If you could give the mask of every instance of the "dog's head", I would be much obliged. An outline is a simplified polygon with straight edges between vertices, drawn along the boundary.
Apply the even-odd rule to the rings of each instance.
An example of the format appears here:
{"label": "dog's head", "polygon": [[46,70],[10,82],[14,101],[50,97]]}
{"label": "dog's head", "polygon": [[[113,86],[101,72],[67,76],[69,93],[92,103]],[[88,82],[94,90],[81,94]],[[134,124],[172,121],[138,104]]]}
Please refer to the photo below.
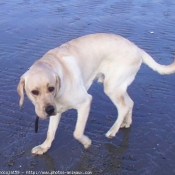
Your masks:
{"label": "dog's head", "polygon": [[24,101],[24,89],[28,97],[34,105],[37,116],[44,119],[52,115],[56,115],[56,97],[60,88],[60,80],[58,76],[49,66],[41,63],[37,63],[39,64],[34,64],[27,72],[22,75],[19,83],[17,89],[18,93],[20,96],[20,101],[19,103],[21,107]]}

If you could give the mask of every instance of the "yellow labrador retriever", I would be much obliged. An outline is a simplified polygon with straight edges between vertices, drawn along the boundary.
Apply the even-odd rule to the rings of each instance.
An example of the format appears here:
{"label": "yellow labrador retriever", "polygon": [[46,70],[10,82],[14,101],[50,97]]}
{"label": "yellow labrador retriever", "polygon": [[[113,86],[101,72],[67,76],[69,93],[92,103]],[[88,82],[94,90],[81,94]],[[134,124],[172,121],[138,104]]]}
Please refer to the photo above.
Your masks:
{"label": "yellow labrador retriever", "polygon": [[106,137],[111,138],[115,136],[119,129],[123,127],[128,128],[132,122],[132,114],[133,102],[127,92],[127,88],[133,81],[137,72],[141,66],[142,62],[146,64],[151,68],[161,74],[170,74],[175,72],[175,62],[170,65],[161,65],[154,61],[153,58],[144,51],[128,40],[118,35],[101,33],[97,34],[91,34],[70,41],[56,48],[49,51],[40,59],[33,64],[27,72],[22,75],[19,83],[17,89],[20,96],[20,107],[23,103],[24,99],[24,90],[35,107],[35,111],[38,117],[44,119],[50,117],[49,125],[46,140],[41,145],[37,146],[32,149],[32,154],[43,154],[50,148],[55,136],[55,133],[62,113],[71,108],[76,109],[78,113],[77,121],[74,133],[74,137],[83,144],[86,149],[91,145],[91,141],[84,133],[85,128],[89,113],[92,97],[87,91],[95,79],[104,84],[104,91],[112,101],[118,110],[118,118],[110,129],[106,134]]}

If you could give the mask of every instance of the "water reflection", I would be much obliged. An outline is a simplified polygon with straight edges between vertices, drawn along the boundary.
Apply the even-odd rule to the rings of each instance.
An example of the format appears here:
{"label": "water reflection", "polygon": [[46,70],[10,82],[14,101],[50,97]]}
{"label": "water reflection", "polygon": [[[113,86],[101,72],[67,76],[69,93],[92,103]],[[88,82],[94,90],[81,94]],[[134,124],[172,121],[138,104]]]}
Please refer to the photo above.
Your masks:
{"label": "water reflection", "polygon": [[119,171],[120,171],[122,167],[122,163],[123,157],[125,154],[129,146],[129,135],[131,130],[130,128],[128,129],[121,129],[121,131],[123,134],[122,140],[120,144],[118,145],[113,142],[117,141],[113,139],[111,141],[104,144],[103,143],[99,145],[92,145],[89,149],[85,150],[83,155],[82,155],[80,160],[72,167],[69,169],[76,171],[92,171],[92,173],[103,173],[107,172],[110,174],[115,174]]}
{"label": "water reflection", "polygon": [[106,158],[105,162],[107,162],[107,169],[108,173],[116,173],[116,172],[121,170],[122,166],[122,163],[123,157],[125,154],[125,153],[129,147],[129,137],[130,131],[131,129],[129,128],[127,129],[122,129],[123,134],[123,138],[121,144],[120,142],[119,146],[116,145],[112,143],[107,143],[106,142],[105,147],[108,152],[108,156]]}

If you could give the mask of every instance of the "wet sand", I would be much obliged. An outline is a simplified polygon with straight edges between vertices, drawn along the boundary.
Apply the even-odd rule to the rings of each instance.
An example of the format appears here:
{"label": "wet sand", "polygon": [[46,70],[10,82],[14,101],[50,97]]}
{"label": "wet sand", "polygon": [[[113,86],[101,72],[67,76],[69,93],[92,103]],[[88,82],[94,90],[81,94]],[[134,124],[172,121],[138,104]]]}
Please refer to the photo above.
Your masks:
{"label": "wet sand", "polygon": [[57,1],[53,0],[49,1],[31,1],[19,0],[13,1],[7,0],[0,3],[0,116],[1,120],[0,125],[0,171],[10,170],[15,171],[20,171],[20,174],[25,174],[29,171],[37,172],[42,171],[90,171],[94,174],[119,175],[156,175],[175,174],[175,168],[174,164],[175,156],[175,86],[175,75],[162,76],[143,65],[138,73],[134,82],[129,88],[129,93],[135,103],[133,114],[133,123],[130,129],[121,129],[115,138],[111,139],[105,138],[105,134],[116,119],[117,111],[106,95],[104,94],[102,85],[95,83],[88,92],[94,96],[90,115],[85,132],[92,140],[92,146],[86,150],[72,136],[76,120],[76,111],[70,110],[63,115],[61,122],[57,131],[56,138],[50,150],[45,154],[41,156],[35,156],[31,154],[31,149],[35,146],[43,142],[46,136],[48,120],[39,122],[39,131],[36,135],[34,131],[34,123],[35,117],[34,108],[26,97],[22,110],[18,108],[19,98],[16,89],[20,77],[34,61],[38,59],[46,52],[50,49],[56,47],[65,42],[72,39],[86,34],[100,32],[108,32],[121,35],[129,39],[152,55],[155,60],[163,64],[169,64],[174,60],[175,42],[175,3],[173,0],[139,1],[135,0],[131,1],[108,1],[104,2],[99,0],[89,1]]}

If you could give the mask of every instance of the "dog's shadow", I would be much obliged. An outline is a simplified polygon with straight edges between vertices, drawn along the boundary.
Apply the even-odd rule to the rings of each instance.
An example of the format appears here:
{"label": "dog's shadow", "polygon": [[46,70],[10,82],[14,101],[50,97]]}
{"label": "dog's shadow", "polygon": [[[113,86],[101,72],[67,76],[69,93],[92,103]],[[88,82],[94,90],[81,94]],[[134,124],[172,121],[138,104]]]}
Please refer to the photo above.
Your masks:
{"label": "dog's shadow", "polygon": [[129,128],[127,129],[123,129],[119,130],[123,133],[122,141],[118,144],[114,143],[116,142],[116,139],[114,138],[115,140],[111,140],[105,143],[100,144],[100,146],[93,145],[88,149],[84,151],[84,154],[78,162],[72,168],[72,170],[77,171],[86,171],[88,170],[93,172],[91,173],[98,173],[109,172],[113,173],[118,171],[121,170],[123,162],[123,158],[125,154],[125,153],[129,147],[129,137],[131,129]]}
{"label": "dog's shadow", "polygon": [[[105,143],[100,144],[100,146],[95,145],[95,143],[88,149],[83,151],[81,156],[80,156],[79,160],[75,161],[72,166],[68,168],[71,171],[86,171],[88,170],[93,172],[98,171],[105,169],[105,171],[112,172],[110,173],[115,172],[119,170],[122,166],[123,156],[124,158],[125,153],[129,146],[129,137],[131,128],[127,129],[123,129],[119,130],[123,133],[123,137],[122,140],[120,144],[115,144],[114,142],[116,141],[111,140]],[[45,153],[44,155],[40,156],[40,160],[41,158],[45,163],[45,169],[48,171],[57,171],[58,167],[54,166],[56,165],[55,161],[57,161],[48,154],[50,153]]]}
{"label": "dog's shadow", "polygon": [[45,162],[45,169],[48,171],[57,171],[57,168],[55,166],[54,159],[47,153],[44,154],[39,157],[44,160],[43,161]]}

